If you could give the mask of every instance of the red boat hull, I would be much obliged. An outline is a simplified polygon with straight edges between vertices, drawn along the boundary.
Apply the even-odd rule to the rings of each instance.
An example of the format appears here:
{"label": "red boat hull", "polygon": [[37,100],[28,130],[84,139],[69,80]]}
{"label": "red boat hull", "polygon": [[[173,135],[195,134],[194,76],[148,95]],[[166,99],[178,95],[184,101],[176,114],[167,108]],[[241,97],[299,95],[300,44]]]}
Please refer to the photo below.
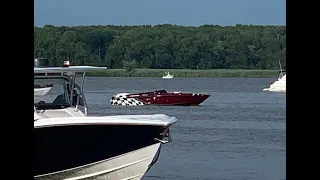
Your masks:
{"label": "red boat hull", "polygon": [[191,106],[198,105],[207,99],[210,95],[206,94],[186,93],[179,92],[169,93],[164,90],[159,90],[161,91],[145,92],[146,93],[129,94],[123,95],[126,97],[118,97],[116,96],[112,97],[111,102],[112,105],[127,105],[129,100],[133,100],[141,102],[143,104],[137,104],[140,105],[148,105],[169,106]]}

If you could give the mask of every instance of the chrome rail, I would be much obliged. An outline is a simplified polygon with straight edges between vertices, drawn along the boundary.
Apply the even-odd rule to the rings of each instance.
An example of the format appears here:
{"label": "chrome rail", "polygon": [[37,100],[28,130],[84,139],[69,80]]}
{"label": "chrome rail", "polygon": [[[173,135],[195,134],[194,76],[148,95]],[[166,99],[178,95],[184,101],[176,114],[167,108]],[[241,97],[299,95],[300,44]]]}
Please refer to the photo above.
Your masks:
{"label": "chrome rail", "polygon": [[165,127],[165,128],[162,132],[161,134],[160,132],[160,136],[162,136],[162,139],[154,138],[154,140],[163,144],[164,144],[168,143],[172,141],[172,138],[170,132],[169,127]]}

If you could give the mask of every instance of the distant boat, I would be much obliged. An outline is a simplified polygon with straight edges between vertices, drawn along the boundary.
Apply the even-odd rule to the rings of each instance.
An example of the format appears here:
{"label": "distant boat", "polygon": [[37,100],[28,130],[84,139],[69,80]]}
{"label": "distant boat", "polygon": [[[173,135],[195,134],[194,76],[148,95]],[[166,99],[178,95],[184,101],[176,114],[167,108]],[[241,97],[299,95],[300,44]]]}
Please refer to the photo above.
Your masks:
{"label": "distant boat", "polygon": [[164,79],[171,79],[175,76],[171,75],[168,71],[167,74],[166,72],[164,76],[161,77]]}
{"label": "distant boat", "polygon": [[263,91],[278,92],[286,92],[286,74],[282,75],[280,75],[278,79],[279,80],[277,80],[273,83],[271,84],[269,88],[264,88]]}
{"label": "distant boat", "polygon": [[275,82],[271,84],[269,88],[264,88],[263,91],[278,92],[282,92],[286,93],[286,71],[283,71],[281,67],[281,63],[279,61],[280,67],[280,73],[278,78],[279,79],[275,81]]}

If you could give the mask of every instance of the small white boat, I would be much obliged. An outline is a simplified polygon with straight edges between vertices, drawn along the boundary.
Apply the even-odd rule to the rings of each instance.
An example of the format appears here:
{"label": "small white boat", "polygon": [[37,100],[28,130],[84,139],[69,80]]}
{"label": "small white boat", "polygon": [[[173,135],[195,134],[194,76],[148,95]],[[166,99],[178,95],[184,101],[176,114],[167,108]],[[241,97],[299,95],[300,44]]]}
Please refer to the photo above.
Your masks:
{"label": "small white boat", "polygon": [[278,92],[284,92],[285,94],[286,90],[286,74],[285,72],[287,71],[283,71],[281,68],[281,65],[279,61],[280,67],[280,73],[278,78],[279,79],[275,81],[275,82],[271,84],[269,88],[264,88],[263,91]]}
{"label": "small white boat", "polygon": [[269,88],[264,88],[263,91],[278,92],[286,92],[286,74],[284,75],[283,76],[278,78],[278,80],[277,80],[273,83],[271,84]]}
{"label": "small white boat", "polygon": [[167,73],[166,72],[164,76],[161,77],[164,79],[172,79],[174,76],[168,72]]}

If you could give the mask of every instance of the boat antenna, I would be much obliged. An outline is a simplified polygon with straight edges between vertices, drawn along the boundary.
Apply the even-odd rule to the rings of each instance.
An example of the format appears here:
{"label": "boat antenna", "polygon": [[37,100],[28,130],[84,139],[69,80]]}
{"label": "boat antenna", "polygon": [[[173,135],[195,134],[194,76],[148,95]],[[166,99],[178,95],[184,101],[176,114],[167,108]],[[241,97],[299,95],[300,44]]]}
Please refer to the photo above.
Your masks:
{"label": "boat antenna", "polygon": [[281,62],[279,58],[280,73],[282,77],[283,73],[281,65]]}

